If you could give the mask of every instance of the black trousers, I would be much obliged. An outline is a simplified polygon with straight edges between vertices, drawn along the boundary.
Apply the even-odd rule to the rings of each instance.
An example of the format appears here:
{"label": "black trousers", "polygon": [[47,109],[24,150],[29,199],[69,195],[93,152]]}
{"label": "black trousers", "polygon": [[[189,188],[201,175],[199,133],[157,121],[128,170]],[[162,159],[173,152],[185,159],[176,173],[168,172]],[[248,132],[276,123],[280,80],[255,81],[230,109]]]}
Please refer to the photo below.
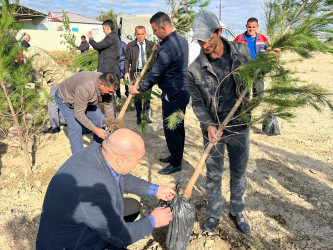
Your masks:
{"label": "black trousers", "polygon": [[188,90],[182,90],[176,89],[174,90],[170,90],[165,93],[163,93],[162,98],[163,127],[167,145],[169,151],[171,156],[170,164],[175,167],[181,166],[184,148],[185,136],[184,120],[173,130],[168,129],[167,126],[166,118],[175,112],[181,110],[185,114],[187,105],[189,101],[190,96]]}

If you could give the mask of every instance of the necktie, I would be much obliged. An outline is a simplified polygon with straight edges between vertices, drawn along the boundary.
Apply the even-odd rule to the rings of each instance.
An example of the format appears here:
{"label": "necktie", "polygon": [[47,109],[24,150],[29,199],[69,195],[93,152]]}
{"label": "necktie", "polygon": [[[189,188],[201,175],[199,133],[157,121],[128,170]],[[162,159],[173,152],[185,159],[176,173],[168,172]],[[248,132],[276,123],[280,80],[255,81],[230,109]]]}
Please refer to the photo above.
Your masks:
{"label": "necktie", "polygon": [[141,55],[142,65],[142,69],[144,67],[145,61],[144,54],[143,43],[140,42]]}

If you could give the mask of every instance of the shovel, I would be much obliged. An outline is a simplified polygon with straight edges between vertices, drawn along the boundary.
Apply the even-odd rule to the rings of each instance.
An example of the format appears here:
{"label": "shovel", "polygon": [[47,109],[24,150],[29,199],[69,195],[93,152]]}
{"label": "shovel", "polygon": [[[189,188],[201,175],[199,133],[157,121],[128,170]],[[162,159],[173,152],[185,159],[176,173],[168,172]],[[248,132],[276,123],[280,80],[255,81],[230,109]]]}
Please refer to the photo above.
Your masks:
{"label": "shovel", "polygon": [[[111,133],[118,129],[126,127],[126,123],[123,120],[123,118],[130,102],[133,96],[133,94],[129,94],[117,118],[108,118],[107,121],[107,127],[106,129],[107,133]],[[147,70],[152,59],[156,52],[157,51],[152,51],[151,55],[150,56],[144,66],[139,76],[136,80],[134,86],[136,89],[139,84],[143,76]]]}

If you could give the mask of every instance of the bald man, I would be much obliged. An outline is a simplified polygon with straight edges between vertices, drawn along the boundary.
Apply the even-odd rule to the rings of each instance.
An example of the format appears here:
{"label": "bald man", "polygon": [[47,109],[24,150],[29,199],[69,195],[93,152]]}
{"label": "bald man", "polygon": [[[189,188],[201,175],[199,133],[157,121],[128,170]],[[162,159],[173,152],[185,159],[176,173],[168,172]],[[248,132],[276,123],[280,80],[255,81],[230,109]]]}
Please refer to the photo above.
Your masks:
{"label": "bald man", "polygon": [[36,249],[92,249],[96,250],[122,248],[127,246],[151,234],[153,229],[167,225],[172,219],[172,214],[170,208],[155,208],[148,217],[134,221],[139,212],[140,204],[134,199],[129,200],[123,197],[124,192],[133,193],[139,195],[153,195],[168,202],[174,198],[175,190],[168,186],[160,186],[148,182],[129,174],[140,162],[145,153],[144,142],[139,135],[128,129],[119,129],[104,140],[102,145],[94,144],[83,149],[69,158],[52,178],[45,196],[36,245]]}

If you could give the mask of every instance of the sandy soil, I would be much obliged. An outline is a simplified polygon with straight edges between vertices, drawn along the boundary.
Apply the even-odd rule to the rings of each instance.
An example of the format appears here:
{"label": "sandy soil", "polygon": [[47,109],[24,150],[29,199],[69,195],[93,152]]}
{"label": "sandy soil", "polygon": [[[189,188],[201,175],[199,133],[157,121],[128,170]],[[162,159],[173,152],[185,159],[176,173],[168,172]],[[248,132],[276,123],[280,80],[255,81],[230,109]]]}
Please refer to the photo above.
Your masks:
{"label": "sandy soil", "polygon": [[[206,201],[204,185],[205,181],[205,171],[203,171],[194,189],[192,200],[196,207],[196,218],[189,249],[333,249],[333,153],[333,113],[326,108],[320,113],[309,107],[296,111],[296,117],[290,122],[279,120],[282,135],[270,136],[260,133],[260,125],[251,128],[251,146],[248,170],[248,188],[246,194],[246,207],[244,213],[252,229],[251,234],[245,235],[238,232],[228,217],[229,195],[229,172],[227,164],[223,182],[223,193],[226,201],[218,228],[213,235],[205,235],[201,228],[205,218],[205,209]],[[33,174],[25,179],[23,172],[24,168],[24,160],[22,152],[17,148],[0,141],[0,192],[1,196],[0,211],[0,249],[33,249],[38,228],[42,204],[46,189],[50,180],[56,171],[71,154],[69,142],[67,136],[68,132],[66,128],[56,135],[41,135],[34,140],[35,149],[32,154],[34,165]],[[182,177],[186,185],[202,152],[202,137],[198,123],[191,108],[187,109],[186,124],[186,140],[183,164],[183,171],[169,176],[161,176],[156,172],[164,166],[157,159],[168,154],[162,126],[160,100],[153,100],[153,123],[147,126],[147,131],[142,136],[146,145],[146,155],[142,163],[134,170],[134,174],[142,178],[156,183],[173,185]],[[294,70],[300,78],[311,83],[318,83],[331,90],[333,84],[333,56],[320,54],[309,60],[297,60],[289,64],[290,69]],[[165,242],[167,228],[155,229],[151,236],[128,247],[130,249],[166,249]],[[155,197],[138,197],[143,205],[142,216],[146,216],[159,203]],[[129,111],[125,116],[125,121],[130,128],[141,133],[135,122],[135,111]],[[91,143],[91,135],[83,137],[87,145]],[[295,55],[287,55],[286,59],[293,59]]]}

